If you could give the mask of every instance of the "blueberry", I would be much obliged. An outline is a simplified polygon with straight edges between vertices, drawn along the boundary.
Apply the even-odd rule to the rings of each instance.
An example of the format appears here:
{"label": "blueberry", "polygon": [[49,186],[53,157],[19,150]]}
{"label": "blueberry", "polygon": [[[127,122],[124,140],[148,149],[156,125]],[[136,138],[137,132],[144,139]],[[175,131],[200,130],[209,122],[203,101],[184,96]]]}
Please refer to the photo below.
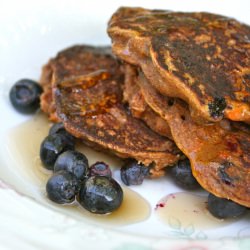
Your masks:
{"label": "blueberry", "polygon": [[49,135],[58,133],[63,132],[65,132],[66,131],[63,123],[61,122],[57,122],[59,123],[55,123],[50,127],[49,134]]}
{"label": "blueberry", "polygon": [[216,118],[222,117],[225,109],[227,106],[227,105],[226,101],[224,97],[215,97],[213,101],[208,104],[209,114],[210,112],[211,117]]}
{"label": "blueberry", "polygon": [[88,160],[85,155],[79,152],[71,150],[68,150],[59,155],[54,165],[54,172],[57,172],[61,170],[64,170],[73,174],[78,178],[76,179],[82,180],[86,177],[88,170]]}
{"label": "blueberry", "polygon": [[171,175],[172,175],[176,184],[181,187],[188,190],[195,189],[201,186],[199,184],[197,181],[194,177],[191,170],[190,161],[187,159],[180,161],[173,167],[171,171]]}
{"label": "blueberry", "polygon": [[9,97],[12,104],[16,110],[22,113],[29,114],[29,113],[33,113],[39,108],[40,104],[40,96],[42,92],[42,88],[41,87],[37,82],[27,79],[22,79],[15,83],[10,90]]}
{"label": "blueberry", "polygon": [[60,134],[52,134],[54,135],[49,135],[45,138],[41,144],[40,149],[40,158],[43,164],[47,169],[52,170],[53,170],[54,164],[58,156],[65,151],[74,149],[74,144],[69,139],[67,136]]}
{"label": "blueberry", "polygon": [[79,183],[76,177],[72,174],[65,171],[62,171],[55,173],[51,176],[46,185],[46,189],[47,193],[49,199],[54,202],[60,204],[72,203],[75,199],[77,192],[78,194],[79,188]]}
{"label": "blueberry", "polygon": [[247,208],[230,200],[224,198],[220,198],[213,195],[214,194],[209,194],[208,199],[208,209],[211,214],[216,217],[221,219],[228,218],[237,217],[243,214],[247,209]]}
{"label": "blueberry", "polygon": [[75,140],[74,136],[73,136],[67,131],[66,130],[63,123],[61,122],[57,122],[59,123],[54,123],[51,127],[49,131],[49,135],[56,134],[63,134],[69,137],[69,140],[70,138],[73,142]]}
{"label": "blueberry", "polygon": [[125,163],[121,168],[120,172],[122,181],[123,181],[125,185],[141,185],[145,177],[149,176],[149,168],[148,168],[144,165],[134,160],[133,160]]}
{"label": "blueberry", "polygon": [[110,168],[106,163],[102,162],[98,162],[94,163],[94,164],[90,166],[89,173],[90,176],[98,175],[102,176],[106,176],[111,177],[112,175],[111,169]]}
{"label": "blueberry", "polygon": [[109,177],[105,176],[92,176],[87,179],[83,184],[80,189],[79,193],[78,200],[81,206],[82,206],[87,210],[93,213],[100,214],[104,214],[112,212],[117,209],[121,205],[123,198],[123,191],[120,185],[113,179]]}

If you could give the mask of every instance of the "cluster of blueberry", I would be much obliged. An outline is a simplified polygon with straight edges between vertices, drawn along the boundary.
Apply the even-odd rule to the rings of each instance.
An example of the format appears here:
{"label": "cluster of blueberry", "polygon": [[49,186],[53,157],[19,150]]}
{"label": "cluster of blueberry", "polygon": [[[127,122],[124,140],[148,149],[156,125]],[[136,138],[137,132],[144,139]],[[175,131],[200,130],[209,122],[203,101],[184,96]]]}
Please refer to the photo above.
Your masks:
{"label": "cluster of blueberry", "polygon": [[103,162],[97,162],[89,167],[88,160],[85,155],[78,151],[74,150],[75,142],[75,138],[66,131],[62,123],[56,123],[50,128],[48,136],[42,141],[40,149],[40,158],[44,166],[48,169],[53,171],[53,175],[49,179],[46,186],[47,195],[50,200],[59,204],[64,204],[71,203],[77,200],[79,204],[92,213],[103,214],[109,213],[117,209],[121,205],[123,198],[123,192],[121,187],[112,177],[112,173],[108,165]]}
{"label": "cluster of blueberry", "polygon": [[[74,150],[75,146],[75,138],[65,130],[61,122],[52,126],[47,137],[43,141],[40,148],[40,157],[43,164],[46,168],[54,172],[47,182],[46,189],[48,198],[54,202],[61,204],[71,203],[77,200],[79,204],[91,212],[101,214],[109,213],[115,210],[121,205],[123,198],[123,191],[119,184],[112,178],[112,174],[108,165],[102,162],[98,162],[89,167],[88,160],[84,154]],[[10,101],[15,109],[19,112],[25,114],[30,114],[35,112],[40,106],[40,96],[42,92],[41,86],[35,81],[28,79],[23,79],[16,82],[12,87],[9,94]]]}

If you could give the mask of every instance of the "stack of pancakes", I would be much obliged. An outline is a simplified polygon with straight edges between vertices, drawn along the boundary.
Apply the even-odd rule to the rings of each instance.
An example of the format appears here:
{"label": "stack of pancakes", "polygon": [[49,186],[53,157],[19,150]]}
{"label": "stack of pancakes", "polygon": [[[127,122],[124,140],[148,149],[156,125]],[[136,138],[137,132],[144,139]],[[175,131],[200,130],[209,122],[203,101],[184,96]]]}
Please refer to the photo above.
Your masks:
{"label": "stack of pancakes", "polygon": [[164,173],[163,169],[174,164],[184,157],[189,158],[194,176],[203,188],[217,196],[229,199],[250,208],[250,156],[249,152],[250,138],[250,50],[250,27],[229,18],[207,13],[183,13],[137,8],[120,8],[109,21],[108,32],[112,40],[112,49],[116,59],[107,47],[97,48],[86,46],[76,46],[61,52],[44,67],[41,81],[44,91],[41,101],[42,109],[50,115],[52,121],[62,121],[68,131],[88,144],[97,148],[112,152],[123,158],[133,158],[149,167],[153,176],[159,176]]}

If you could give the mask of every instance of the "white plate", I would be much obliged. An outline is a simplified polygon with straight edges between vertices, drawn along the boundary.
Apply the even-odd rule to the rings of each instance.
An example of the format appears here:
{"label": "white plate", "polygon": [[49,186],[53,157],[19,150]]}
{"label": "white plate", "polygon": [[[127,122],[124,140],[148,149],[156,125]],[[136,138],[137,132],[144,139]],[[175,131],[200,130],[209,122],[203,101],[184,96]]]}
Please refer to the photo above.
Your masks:
{"label": "white plate", "polygon": [[[166,178],[145,181],[142,186],[132,187],[134,191],[140,194],[144,201],[137,204],[150,204],[151,212],[149,218],[137,223],[125,225],[104,223],[68,207],[59,207],[47,201],[44,190],[44,174],[38,174],[37,169],[31,167],[37,163],[32,157],[29,162],[25,156],[26,149],[37,152],[38,144],[33,135],[39,133],[41,138],[48,127],[39,123],[35,123],[34,127],[24,133],[20,141],[14,135],[16,130],[24,127],[24,123],[33,117],[21,115],[14,111],[9,102],[8,93],[11,86],[17,79],[26,78],[39,79],[41,67],[45,63],[61,49],[76,44],[109,44],[110,41],[106,33],[106,24],[112,13],[121,5],[185,11],[206,11],[218,13],[234,17],[250,25],[249,4],[247,0],[230,1],[226,0],[154,1],[93,1],[56,1],[52,0],[34,1],[0,1],[0,114],[1,118],[0,133],[1,142],[0,150],[0,249],[7,249],[114,249],[118,250],[133,249],[139,249],[143,250],[156,249],[250,249],[250,237],[249,214],[237,221],[210,228],[198,228],[186,223],[186,219],[171,218],[167,224],[162,223],[154,210],[157,202],[165,195],[182,191]],[[120,162],[102,154],[98,154],[88,151],[92,161],[103,159],[113,165],[118,165]],[[115,171],[115,176],[119,182],[119,173]],[[204,195],[203,191],[194,193]]]}

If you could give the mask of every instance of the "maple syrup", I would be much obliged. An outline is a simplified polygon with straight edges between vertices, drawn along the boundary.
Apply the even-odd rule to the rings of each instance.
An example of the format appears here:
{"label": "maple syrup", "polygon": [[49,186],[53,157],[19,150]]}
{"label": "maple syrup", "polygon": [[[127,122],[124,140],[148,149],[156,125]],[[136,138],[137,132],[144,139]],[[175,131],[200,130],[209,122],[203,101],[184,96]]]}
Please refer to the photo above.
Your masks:
{"label": "maple syrup", "polygon": [[[109,72],[105,70],[98,70],[90,74],[80,76],[72,77],[63,81],[58,84],[58,91],[61,93],[58,95],[58,99],[62,106],[62,110],[66,113],[68,117],[82,116],[91,118],[101,114],[107,113],[110,109],[116,105],[121,94],[121,90],[118,85],[114,80],[110,84],[106,84],[105,80],[109,79],[111,76]],[[102,91],[98,91],[99,88]],[[87,90],[88,94],[85,94]],[[75,100],[70,102],[69,100]],[[72,90],[72,86],[74,87]]]}
{"label": "maple syrup", "polygon": [[[137,193],[126,187],[122,186],[123,191],[124,195],[122,204],[118,209],[109,214],[100,215],[89,212],[82,207],[76,202],[72,205],[56,205],[59,209],[78,217],[84,217],[84,219],[90,221],[94,223],[102,224],[108,226],[121,226],[128,225],[144,221],[149,218],[151,212],[151,208],[148,202],[146,202],[144,198]],[[53,202],[47,201],[51,203]]]}
{"label": "maple syrup", "polygon": [[[117,210],[110,214],[106,215],[96,215],[89,212],[76,203],[71,206],[67,205],[58,205],[51,202],[47,199],[45,189],[46,183],[48,179],[53,173],[43,167],[39,157],[40,145],[42,141],[48,134],[50,124],[47,118],[44,114],[38,113],[34,117],[15,128],[10,130],[9,134],[7,135],[8,141],[8,146],[16,163],[14,167],[18,174],[22,176],[40,190],[40,193],[43,200],[51,205],[68,214],[84,217],[85,219],[105,224],[114,225],[126,225],[135,223],[146,220],[150,216],[151,208],[148,202],[141,196],[129,188],[122,186],[124,194],[124,199],[121,206]],[[97,161],[105,161],[110,167],[114,169],[121,166],[121,161],[117,158],[113,156],[111,157],[103,153],[94,151],[81,143],[77,143],[76,149],[86,155],[89,161],[89,164],[93,164]]]}
{"label": "maple syrup", "polygon": [[176,227],[181,227],[186,228],[192,225],[195,229],[208,229],[221,227],[231,223],[235,220],[231,219],[224,220],[218,219],[211,215],[207,209],[207,195],[201,195],[193,194],[186,192],[177,192],[179,193],[170,194],[162,198],[157,204],[155,208],[155,214],[159,217],[160,221],[169,226]]}

